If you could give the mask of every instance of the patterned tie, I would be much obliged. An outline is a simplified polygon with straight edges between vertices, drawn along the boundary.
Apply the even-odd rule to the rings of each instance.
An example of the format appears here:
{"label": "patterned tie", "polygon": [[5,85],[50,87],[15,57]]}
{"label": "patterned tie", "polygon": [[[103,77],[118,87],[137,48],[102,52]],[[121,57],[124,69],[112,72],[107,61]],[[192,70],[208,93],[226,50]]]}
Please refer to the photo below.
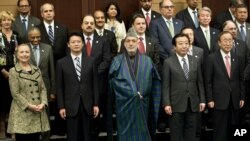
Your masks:
{"label": "patterned tie", "polygon": [[173,26],[172,21],[168,20],[167,22],[168,24],[168,28],[172,37],[173,38],[175,34],[174,35],[174,30]]}
{"label": "patterned tie", "polygon": [[246,41],[246,35],[244,30],[244,26],[243,23],[240,27],[240,33],[243,41]]}
{"label": "patterned tie", "polygon": [[198,28],[199,25],[197,15],[196,13],[197,13],[194,9],[193,13],[194,19],[195,28]]}
{"label": "patterned tie", "polygon": [[50,25],[48,26],[49,30],[48,34],[49,36],[49,40],[51,41],[51,45],[54,45],[54,34],[52,28],[52,26]]}
{"label": "patterned tie", "polygon": [[102,30],[99,30],[99,36],[103,36]]}
{"label": "patterned tie", "polygon": [[26,20],[27,21],[26,19],[22,19],[22,24],[23,30],[26,35],[27,32]]}
{"label": "patterned tie", "polygon": [[225,63],[227,72],[229,77],[230,77],[231,73],[231,66],[229,62],[230,57],[227,55],[225,57]]}
{"label": "patterned tie", "polygon": [[206,29],[205,32],[206,36],[205,34],[206,38],[205,36],[207,43],[207,44],[209,48],[209,51],[211,49],[210,36],[209,30]]}
{"label": "patterned tie", "polygon": [[151,19],[148,12],[147,14],[146,12],[146,20],[148,28],[151,20]]}
{"label": "patterned tie", "polygon": [[81,68],[80,59],[81,58],[77,57],[76,56],[75,61],[76,66],[75,67],[78,79],[80,82],[81,74]]}
{"label": "patterned tie", "polygon": [[91,43],[90,42],[91,38],[89,37],[87,37],[87,42],[86,46],[87,56],[89,57],[91,55],[91,51],[92,47],[91,49]]}
{"label": "patterned tie", "polygon": [[143,38],[141,37],[139,37],[139,48],[138,48],[140,53],[143,54],[145,54],[145,48],[143,42]]}
{"label": "patterned tie", "polygon": [[185,76],[185,77],[187,80],[189,76],[188,75],[189,71],[185,58],[182,58],[183,64],[183,69]]}

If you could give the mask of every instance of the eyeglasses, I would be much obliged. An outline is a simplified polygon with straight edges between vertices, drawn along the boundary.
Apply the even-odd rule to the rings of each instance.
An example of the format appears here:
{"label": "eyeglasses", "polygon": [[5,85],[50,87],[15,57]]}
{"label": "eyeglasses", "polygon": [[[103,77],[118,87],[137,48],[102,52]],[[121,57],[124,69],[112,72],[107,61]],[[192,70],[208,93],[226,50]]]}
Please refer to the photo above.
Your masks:
{"label": "eyeglasses", "polygon": [[161,8],[170,9],[174,8],[174,6],[172,5],[168,6],[161,6]]}
{"label": "eyeglasses", "polygon": [[25,8],[30,7],[30,5],[19,5],[20,8]]}
{"label": "eyeglasses", "polygon": [[151,2],[153,0],[139,0],[142,2],[146,2],[144,3],[148,2]]}

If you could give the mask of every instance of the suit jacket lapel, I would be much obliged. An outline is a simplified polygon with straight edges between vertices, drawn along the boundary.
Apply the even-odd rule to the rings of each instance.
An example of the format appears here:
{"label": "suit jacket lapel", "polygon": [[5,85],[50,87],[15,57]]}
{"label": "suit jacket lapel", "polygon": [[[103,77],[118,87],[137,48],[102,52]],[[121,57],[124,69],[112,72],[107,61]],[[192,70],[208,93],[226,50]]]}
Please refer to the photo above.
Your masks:
{"label": "suit jacket lapel", "polygon": [[231,68],[230,77],[231,79],[234,74],[235,69],[238,69],[236,68],[235,67],[235,57],[234,53],[231,52]]}
{"label": "suit jacket lapel", "polygon": [[173,63],[176,64],[177,70],[178,71],[179,69],[179,73],[180,71],[185,79],[186,79],[182,66],[180,63],[178,58],[176,54],[173,56],[176,57],[172,60],[176,61]]}
{"label": "suit jacket lapel", "polygon": [[224,61],[224,60],[221,53],[220,52],[219,50],[216,55],[217,55],[217,59],[216,59],[219,65],[219,66],[222,70],[228,79],[229,79],[229,78],[226,68]]}
{"label": "suit jacket lapel", "polygon": [[167,35],[171,38],[172,38],[171,34],[167,26],[166,21],[165,22],[162,16],[160,19],[160,23],[162,26],[164,31],[166,31]]}
{"label": "suit jacket lapel", "polygon": [[[75,79],[78,81],[79,81],[75,68],[74,64],[74,60],[72,59],[71,55],[68,55],[67,58],[69,64],[68,65],[68,66],[72,73],[70,74],[74,74]],[[81,74],[81,76],[82,76],[82,75]]]}
{"label": "suit jacket lapel", "polygon": [[146,54],[149,55],[150,53],[151,51],[152,53],[152,47],[153,49],[152,44],[148,37],[146,36],[145,35],[145,40],[146,46],[145,44],[146,50]]}

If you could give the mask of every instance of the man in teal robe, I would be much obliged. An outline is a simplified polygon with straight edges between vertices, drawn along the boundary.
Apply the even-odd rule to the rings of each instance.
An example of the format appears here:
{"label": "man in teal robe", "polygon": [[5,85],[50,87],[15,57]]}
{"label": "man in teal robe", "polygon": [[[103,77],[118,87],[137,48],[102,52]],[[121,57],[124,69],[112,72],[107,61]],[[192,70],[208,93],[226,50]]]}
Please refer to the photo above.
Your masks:
{"label": "man in teal robe", "polygon": [[156,126],[161,98],[161,91],[160,78],[158,73],[151,59],[147,56],[141,54],[137,51],[138,41],[138,36],[134,33],[127,33],[124,44],[126,51],[113,59],[109,73],[110,95],[113,99],[115,103],[116,120],[118,141],[150,141],[152,140],[156,130]]}

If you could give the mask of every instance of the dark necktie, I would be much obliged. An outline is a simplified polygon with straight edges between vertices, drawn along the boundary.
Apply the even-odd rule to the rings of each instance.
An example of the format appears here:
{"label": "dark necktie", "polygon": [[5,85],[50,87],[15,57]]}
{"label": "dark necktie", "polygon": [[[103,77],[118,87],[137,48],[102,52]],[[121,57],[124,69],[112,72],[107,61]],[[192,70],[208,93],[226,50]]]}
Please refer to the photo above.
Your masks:
{"label": "dark necktie", "polygon": [[26,19],[22,19],[22,24],[23,30],[26,35],[27,32],[26,22],[27,20]]}
{"label": "dark necktie", "polygon": [[141,37],[139,37],[139,48],[138,49],[141,54],[144,54],[145,52],[145,48],[143,42],[143,38]]}
{"label": "dark necktie", "polygon": [[240,33],[243,41],[247,40],[246,39],[246,35],[244,29],[244,25],[241,25],[240,28]]}
{"label": "dark necktie", "polygon": [[77,76],[79,81],[80,81],[81,75],[81,68],[80,59],[81,58],[77,57],[75,59],[76,66],[75,67]]}
{"label": "dark necktie", "polygon": [[51,45],[54,45],[54,34],[52,28],[52,26],[50,25],[48,26],[49,30],[48,34],[49,36],[49,40],[51,41]]}
{"label": "dark necktie", "polygon": [[185,58],[182,58],[183,64],[183,69],[185,76],[185,77],[187,80],[189,76],[188,75],[189,71]]}
{"label": "dark necktie", "polygon": [[90,56],[91,54],[91,48],[92,50],[90,41],[91,40],[90,37],[87,37],[87,41],[86,46],[87,56]]}

